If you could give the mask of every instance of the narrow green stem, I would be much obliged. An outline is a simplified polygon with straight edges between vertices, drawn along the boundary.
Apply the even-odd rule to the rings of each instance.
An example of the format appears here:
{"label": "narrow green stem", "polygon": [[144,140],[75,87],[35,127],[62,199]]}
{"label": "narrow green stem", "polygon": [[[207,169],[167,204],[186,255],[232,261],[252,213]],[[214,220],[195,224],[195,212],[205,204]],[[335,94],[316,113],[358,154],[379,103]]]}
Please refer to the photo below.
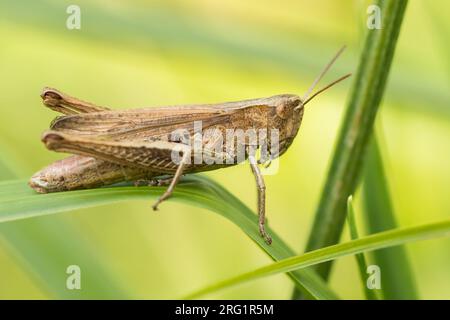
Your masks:
{"label": "narrow green stem", "polygon": [[[369,233],[375,233],[398,227],[398,225],[390,195],[388,183],[384,169],[382,155],[375,134],[370,145],[367,162],[364,172],[363,191],[365,222]],[[405,248],[401,246],[377,251],[373,253],[374,262],[379,266],[383,273],[383,277],[381,278],[383,295],[384,299],[392,300],[407,299],[417,299],[418,295],[411,266],[409,262],[408,256]]]}
{"label": "narrow green stem", "polygon": [[[346,201],[348,196],[354,193],[358,182],[367,145],[372,132],[373,123],[382,98],[394,53],[397,40],[408,0],[398,0],[394,1],[380,0],[377,5],[381,8],[382,29],[368,30],[359,66],[355,78],[350,99],[336,145],[332,161],[322,194],[306,249],[308,251],[338,243],[344,225],[346,213]],[[318,266],[316,271],[327,280],[332,264],[326,263]],[[299,295],[295,293],[293,297],[298,299]]]}
{"label": "narrow green stem", "polygon": [[[363,253],[355,254],[355,257],[357,262],[360,275],[360,278],[367,301],[368,300],[377,300],[378,298],[375,291],[373,289],[369,289],[366,283],[367,273],[367,264],[366,259]],[[354,215],[354,211],[352,201],[352,196],[349,196],[347,203],[347,223],[349,228],[351,239],[355,240],[359,238],[359,234],[358,232]]]}

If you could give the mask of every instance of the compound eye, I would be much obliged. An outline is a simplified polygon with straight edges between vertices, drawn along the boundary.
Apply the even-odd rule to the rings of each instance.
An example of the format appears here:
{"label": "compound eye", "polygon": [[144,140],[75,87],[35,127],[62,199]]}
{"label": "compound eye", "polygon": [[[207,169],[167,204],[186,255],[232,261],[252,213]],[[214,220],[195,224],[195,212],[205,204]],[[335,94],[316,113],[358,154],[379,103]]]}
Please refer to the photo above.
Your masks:
{"label": "compound eye", "polygon": [[276,107],[276,113],[280,118],[285,119],[286,119],[288,115],[287,116],[288,108],[283,104],[281,104]]}

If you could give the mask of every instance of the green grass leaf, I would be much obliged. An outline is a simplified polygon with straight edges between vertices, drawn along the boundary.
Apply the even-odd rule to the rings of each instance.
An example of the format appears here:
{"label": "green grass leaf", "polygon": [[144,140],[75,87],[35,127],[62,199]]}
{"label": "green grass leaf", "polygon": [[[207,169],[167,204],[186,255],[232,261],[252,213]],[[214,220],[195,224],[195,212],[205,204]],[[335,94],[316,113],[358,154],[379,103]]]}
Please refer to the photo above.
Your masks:
{"label": "green grass leaf", "polygon": [[450,236],[450,219],[440,222],[413,227],[396,229],[375,234],[340,244],[330,246],[300,255],[285,259],[247,273],[228,279],[216,284],[200,290],[189,295],[187,298],[191,299],[218,291],[219,290],[253,280],[281,273],[290,272],[346,256],[379,249],[385,248],[416,241],[446,236]]}
{"label": "green grass leaf", "polygon": [[[388,187],[388,183],[383,164],[382,155],[375,134],[369,148],[368,159],[364,172],[363,188],[364,210],[366,218],[365,222],[369,233],[375,233],[398,227]],[[384,274],[381,279],[383,296],[386,299],[418,299],[412,269],[409,262],[405,247],[398,246],[398,247],[377,251],[373,253],[374,261],[380,268]]]}
{"label": "green grass leaf", "polygon": [[[72,210],[131,200],[145,200],[150,209],[149,201],[158,197],[166,187],[143,187],[123,186],[47,194],[37,194],[27,186],[25,181],[18,181],[9,181],[0,183],[0,224],[12,221]],[[273,259],[278,260],[296,255],[274,231],[269,229],[273,239],[272,245],[267,245],[259,234],[257,224],[257,216],[238,199],[221,186],[206,177],[199,175],[191,175],[181,180],[183,181],[178,185],[171,201],[180,201],[211,210],[230,220],[239,227]],[[289,273],[291,278],[300,290],[310,297],[318,299],[337,299],[336,294],[331,291],[320,277],[314,272],[310,270]]]}
{"label": "green grass leaf", "polygon": [[[359,253],[355,255],[358,266],[358,271],[359,269],[361,283],[367,300],[374,300],[378,299],[376,294],[374,290],[369,289],[366,283],[367,273],[367,265],[365,257],[363,253]],[[349,227],[350,235],[352,240],[355,240],[359,238],[359,236],[354,215],[354,210],[352,202],[352,196],[349,196],[347,203],[347,223]]]}
{"label": "green grass leaf", "polygon": [[[94,257],[98,257],[98,252],[94,251],[92,245],[84,241],[72,224],[61,217],[54,217],[50,219],[35,219],[15,221],[8,223],[0,223],[0,242],[30,277],[49,298],[64,299],[124,299],[131,298],[132,294],[118,281],[119,277],[111,273],[106,265]],[[67,277],[66,268],[74,263],[86,270],[91,270],[88,274],[83,274],[83,290],[68,290],[65,285]],[[0,162],[0,180],[15,177],[20,168],[11,169],[11,165],[4,165],[12,160],[7,161],[3,158]],[[0,196],[3,200],[12,194],[3,189]],[[23,195],[30,191],[24,189]],[[1,182],[6,187],[8,183]]]}
{"label": "green grass leaf", "polygon": [[[344,225],[346,213],[346,203],[348,196],[354,193],[359,180],[367,144],[371,135],[374,121],[383,95],[403,17],[408,0],[388,1],[381,0],[377,2],[381,9],[382,29],[368,30],[360,62],[351,92],[351,97],[347,107],[331,164],[316,213],[306,250],[309,251],[328,246],[338,242]],[[318,273],[327,280],[332,264],[327,263],[317,266]],[[294,292],[293,298],[300,298],[299,292]]]}

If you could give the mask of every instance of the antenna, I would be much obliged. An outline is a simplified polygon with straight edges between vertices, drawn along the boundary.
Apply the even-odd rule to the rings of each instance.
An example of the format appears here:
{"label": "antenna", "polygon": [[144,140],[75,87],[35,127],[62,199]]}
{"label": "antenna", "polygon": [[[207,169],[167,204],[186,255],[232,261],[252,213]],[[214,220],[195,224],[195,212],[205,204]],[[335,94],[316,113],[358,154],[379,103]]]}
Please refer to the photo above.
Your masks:
{"label": "antenna", "polygon": [[328,89],[338,83],[344,80],[352,75],[352,73],[350,73],[343,76],[332,82],[323,88],[319,90],[308,98],[307,100],[303,102],[303,106],[307,104],[309,102],[315,97],[324,91]]}
{"label": "antenna", "polygon": [[[325,67],[319,75],[314,81],[305,94],[302,99],[302,101],[309,101],[312,99],[308,99],[308,98],[318,83],[328,71],[334,63],[344,50],[345,50],[346,46],[343,46],[335,55]],[[350,75],[348,75],[335,82],[332,83],[332,84],[321,90],[317,93],[315,95],[330,87],[336,83],[344,79]]]}

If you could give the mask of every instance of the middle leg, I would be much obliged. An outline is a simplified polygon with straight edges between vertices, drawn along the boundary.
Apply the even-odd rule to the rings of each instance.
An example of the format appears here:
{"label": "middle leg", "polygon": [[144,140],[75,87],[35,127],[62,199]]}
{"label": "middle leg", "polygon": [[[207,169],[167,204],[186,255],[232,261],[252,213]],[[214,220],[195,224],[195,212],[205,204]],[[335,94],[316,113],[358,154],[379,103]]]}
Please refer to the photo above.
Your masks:
{"label": "middle leg", "polygon": [[261,173],[254,155],[249,155],[249,160],[251,168],[256,180],[257,185],[258,199],[258,208],[259,226],[259,230],[260,234],[269,246],[272,242],[272,239],[265,229],[265,224],[266,220],[265,215],[265,189],[266,189],[262,174]]}

